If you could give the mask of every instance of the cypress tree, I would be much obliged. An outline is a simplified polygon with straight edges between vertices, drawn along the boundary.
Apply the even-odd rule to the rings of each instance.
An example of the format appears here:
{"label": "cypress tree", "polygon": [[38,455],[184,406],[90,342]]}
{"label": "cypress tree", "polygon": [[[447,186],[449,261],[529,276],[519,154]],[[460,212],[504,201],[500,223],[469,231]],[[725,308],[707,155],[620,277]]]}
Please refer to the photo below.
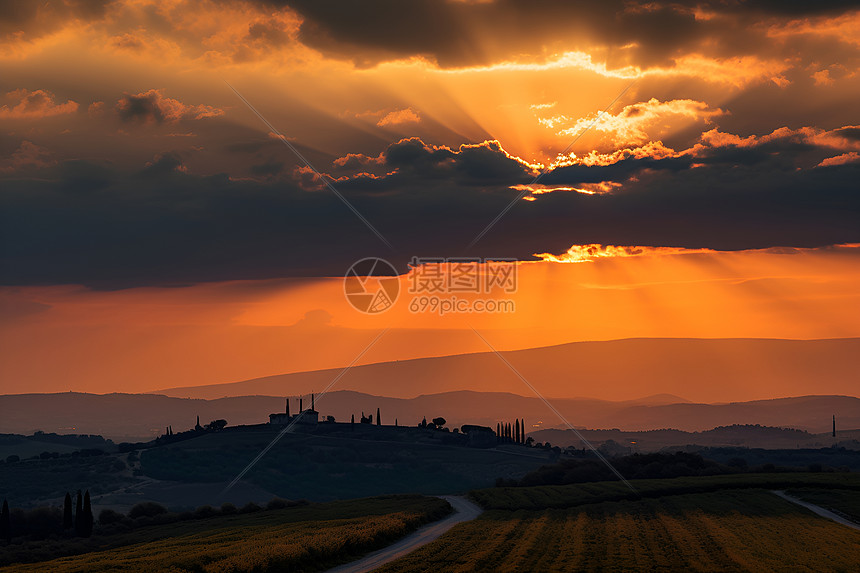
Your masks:
{"label": "cypress tree", "polygon": [[77,490],[75,512],[74,526],[75,534],[79,536],[83,535],[82,534],[83,520],[83,505],[82,494],[81,490]]}
{"label": "cypress tree", "polygon": [[499,437],[501,437],[501,427],[500,423],[497,422],[497,426],[496,435]]}
{"label": "cypress tree", "polygon": [[92,511],[90,495],[88,490],[84,494],[83,509],[83,537],[90,537],[93,530],[94,519]]}
{"label": "cypress tree", "polygon": [[352,414],[351,417],[351,429],[354,429],[354,414]]}
{"label": "cypress tree", "polygon": [[380,410],[378,407],[377,410],[376,421],[378,426],[382,425],[381,424],[381,421]]}
{"label": "cypress tree", "polygon": [[12,538],[10,513],[7,500],[4,497],[2,508],[2,512],[0,512],[0,536],[8,542],[10,542]]}
{"label": "cypress tree", "polygon": [[520,438],[520,432],[519,421],[517,418],[515,421],[515,442],[519,444]]}
{"label": "cypress tree", "polygon": [[70,530],[73,526],[73,520],[72,501],[71,496],[68,491],[65,496],[64,503],[63,522],[63,526],[64,530]]}
{"label": "cypress tree", "polygon": [[521,433],[521,443],[525,444],[526,439],[525,432],[524,419],[520,419]]}

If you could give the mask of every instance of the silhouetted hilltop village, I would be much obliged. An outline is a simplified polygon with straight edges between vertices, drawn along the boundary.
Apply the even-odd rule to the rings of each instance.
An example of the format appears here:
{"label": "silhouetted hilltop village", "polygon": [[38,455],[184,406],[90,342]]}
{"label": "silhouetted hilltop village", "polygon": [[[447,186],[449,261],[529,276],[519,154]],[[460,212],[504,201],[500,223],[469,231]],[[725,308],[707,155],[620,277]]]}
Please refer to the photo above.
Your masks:
{"label": "silhouetted hilltop village", "polygon": [[[450,434],[450,438],[443,441],[474,447],[492,447],[500,443],[512,443],[530,445],[534,441],[527,443],[524,420],[518,418],[513,424],[506,422],[498,422],[495,432],[491,427],[473,424],[465,424],[457,428],[450,429],[446,426],[447,420],[443,417],[433,417],[429,423],[426,416],[414,426],[401,426],[397,417],[392,424],[383,424],[380,408],[377,408],[375,418],[373,414],[361,411],[358,424],[362,427],[373,426],[380,428],[396,429],[401,432],[410,430],[435,431]],[[348,426],[351,431],[355,431],[356,421],[355,414],[352,414],[349,423],[340,423],[332,416],[327,416],[321,420],[319,412],[315,408],[315,396],[312,392],[310,396],[310,408],[304,409],[304,396],[297,397],[298,411],[291,415],[290,398],[285,398],[285,411],[269,414],[269,426],[279,427],[288,431],[296,427],[303,430],[315,429],[321,426],[325,428],[334,427],[344,429]]]}
{"label": "silhouetted hilltop village", "polygon": [[[351,414],[348,422],[339,422],[332,415],[323,416],[316,410],[315,394],[284,399],[284,411],[269,414],[268,423],[229,426],[225,419],[216,419],[202,426],[198,415],[194,428],[175,434],[171,426],[167,426],[163,435],[145,444],[162,445],[188,439],[211,432],[272,431],[293,432],[379,440],[421,441],[478,448],[491,448],[505,443],[548,450],[556,456],[563,454],[581,456],[586,449],[586,444],[568,430],[553,429],[543,430],[536,426],[527,432],[524,418],[516,418],[513,422],[498,421],[495,428],[477,424],[464,424],[459,427],[449,428],[445,417],[439,416],[404,425],[395,417],[392,423],[384,424],[381,409],[377,406],[375,414],[362,411]],[[634,432],[621,432],[617,430],[581,430],[606,456],[626,455],[640,451],[640,439],[655,436],[655,449],[692,444],[690,437],[698,436],[738,434],[728,441],[740,445],[743,437],[754,437],[764,432],[777,433],[769,438],[786,440],[786,433],[796,433],[799,441],[812,436],[803,431],[754,425],[735,425],[715,428],[711,431],[691,433],[671,429]],[[128,451],[145,447],[144,443],[119,443],[119,451]],[[836,416],[832,415],[832,438],[836,439]],[[296,407],[295,412],[291,406],[291,399]]]}

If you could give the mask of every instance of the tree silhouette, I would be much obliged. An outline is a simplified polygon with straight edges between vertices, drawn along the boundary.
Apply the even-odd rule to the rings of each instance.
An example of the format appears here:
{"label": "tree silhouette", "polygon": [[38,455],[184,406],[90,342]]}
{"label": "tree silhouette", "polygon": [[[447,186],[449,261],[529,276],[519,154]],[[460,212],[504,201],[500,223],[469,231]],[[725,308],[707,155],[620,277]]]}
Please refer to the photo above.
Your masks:
{"label": "tree silhouette", "polygon": [[68,491],[65,496],[64,502],[63,525],[64,530],[68,530],[72,528],[74,523],[73,518],[72,501],[71,496]]}
{"label": "tree silhouette", "polygon": [[354,428],[354,423],[355,417],[353,413],[351,416],[351,428]]}
{"label": "tree silhouette", "polygon": [[440,428],[444,426],[446,423],[446,419],[442,417],[437,417],[432,420],[432,421],[436,426]]}
{"label": "tree silhouette", "polygon": [[381,409],[377,408],[376,422],[378,426],[381,425],[381,419],[380,410]]}
{"label": "tree silhouette", "polygon": [[94,520],[92,511],[90,495],[88,490],[84,494],[83,509],[82,532],[82,537],[90,537],[92,533]]}
{"label": "tree silhouette", "polygon": [[2,512],[0,512],[0,536],[8,542],[11,542],[11,523],[9,507],[6,499],[4,499],[2,507]]}
{"label": "tree silhouette", "polygon": [[74,524],[75,534],[79,536],[82,534],[83,520],[83,501],[82,494],[81,490],[78,490],[76,497],[75,515]]}
{"label": "tree silhouette", "polygon": [[223,429],[227,425],[227,421],[223,419],[218,419],[212,421],[204,427],[206,429],[212,431],[219,431]]}
{"label": "tree silhouette", "polygon": [[501,424],[497,422],[497,426],[496,435],[499,437],[501,437]]}
{"label": "tree silhouette", "polygon": [[519,444],[520,438],[520,430],[519,421],[517,418],[515,421],[515,432],[514,430],[515,436],[515,442]]}

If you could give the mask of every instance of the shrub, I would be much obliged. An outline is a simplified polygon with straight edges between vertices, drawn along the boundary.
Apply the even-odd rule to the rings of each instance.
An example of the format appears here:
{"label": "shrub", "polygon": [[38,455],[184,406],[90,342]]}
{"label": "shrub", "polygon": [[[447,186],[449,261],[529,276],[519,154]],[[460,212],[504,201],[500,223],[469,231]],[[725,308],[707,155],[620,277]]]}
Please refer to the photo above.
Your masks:
{"label": "shrub", "polygon": [[248,513],[252,513],[257,512],[262,510],[263,508],[253,502],[249,502],[239,509],[239,513],[245,514]]}
{"label": "shrub", "polygon": [[154,502],[141,502],[132,507],[128,514],[129,517],[133,519],[137,519],[141,517],[153,517],[160,514],[166,513],[167,509],[163,506]]}
{"label": "shrub", "polygon": [[221,505],[221,513],[224,515],[233,515],[238,513],[236,506],[228,502]]}
{"label": "shrub", "polygon": [[53,507],[39,507],[24,513],[24,533],[30,535],[36,539],[45,539],[52,535],[58,535],[62,533],[63,529],[63,519],[62,512],[59,508]]}
{"label": "shrub", "polygon": [[216,509],[209,505],[203,505],[194,510],[194,519],[201,519],[210,517],[214,516],[218,513]]}
{"label": "shrub", "polygon": [[117,523],[123,520],[124,516],[120,513],[110,509],[103,509],[99,514],[98,520],[99,524],[104,525],[109,525]]}
{"label": "shrub", "polygon": [[289,506],[289,501],[281,498],[276,497],[269,501],[266,506],[266,509],[269,510],[283,509]]}

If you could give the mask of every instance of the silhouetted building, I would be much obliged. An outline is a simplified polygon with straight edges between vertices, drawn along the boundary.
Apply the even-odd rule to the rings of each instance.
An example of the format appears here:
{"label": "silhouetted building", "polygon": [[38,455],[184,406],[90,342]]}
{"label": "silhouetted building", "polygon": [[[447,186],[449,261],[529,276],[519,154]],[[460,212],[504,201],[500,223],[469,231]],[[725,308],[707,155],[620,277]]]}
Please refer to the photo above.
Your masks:
{"label": "silhouetted building", "polygon": [[311,394],[311,408],[302,410],[301,407],[302,402],[300,397],[300,411],[296,417],[296,423],[304,425],[316,425],[319,421],[319,413],[315,410],[314,403],[314,394]]}
{"label": "silhouetted building", "polygon": [[311,409],[302,409],[303,401],[301,397],[299,399],[299,412],[294,416],[290,416],[289,399],[286,399],[286,405],[285,412],[279,413],[274,413],[269,415],[271,425],[286,425],[294,421],[296,424],[311,425],[316,425],[319,421],[319,414],[314,408],[314,397],[312,393]]}

